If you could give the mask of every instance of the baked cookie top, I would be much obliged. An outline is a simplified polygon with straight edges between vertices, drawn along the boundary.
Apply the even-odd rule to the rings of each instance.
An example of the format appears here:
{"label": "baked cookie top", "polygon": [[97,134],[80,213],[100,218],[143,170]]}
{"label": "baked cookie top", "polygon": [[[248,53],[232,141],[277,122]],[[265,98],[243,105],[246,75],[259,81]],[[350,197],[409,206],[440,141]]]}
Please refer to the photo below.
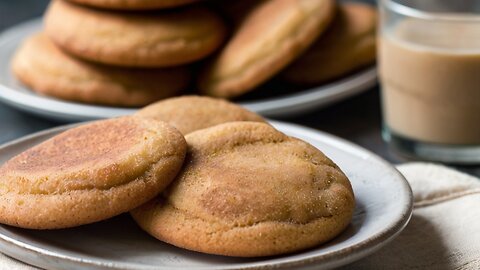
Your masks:
{"label": "baked cookie top", "polygon": [[11,64],[13,71],[17,78],[35,91],[62,99],[89,103],[119,106],[140,106],[149,104],[160,99],[173,96],[182,90],[190,83],[190,70],[186,67],[156,68],[145,69],[116,67],[101,65],[76,58],[67,54],[55,46],[49,38],[43,33],[37,33],[27,39],[17,51]]}
{"label": "baked cookie top", "polygon": [[5,163],[0,169],[0,222],[19,227],[39,229],[66,228],[102,220],[129,210],[152,198],[171,182],[182,165],[186,150],[186,144],[182,135],[174,128],[163,122],[135,117],[123,117],[119,118],[94,122],[73,128],[23,152]]}
{"label": "baked cookie top", "polygon": [[182,96],[168,99],[157,102],[146,107],[137,112],[136,115],[155,119],[167,122],[184,134],[187,134],[194,131],[227,122],[238,121],[245,121],[266,122],[263,118],[255,113],[249,111],[233,103],[220,99],[196,96]]}
{"label": "baked cookie top", "polygon": [[343,75],[354,70],[373,63],[376,56],[376,36],[377,14],[374,7],[367,4],[348,2],[340,5],[338,9],[335,19],[331,26],[324,35],[319,38],[304,54],[298,58],[279,75],[283,80],[297,84],[310,85],[318,84]]}
{"label": "baked cookie top", "polygon": [[199,0],[68,0],[68,1],[90,6],[94,7],[110,9],[127,10],[142,10],[159,9],[176,7],[198,1]]}
{"label": "baked cookie top", "polygon": [[287,136],[264,123],[246,122],[230,122],[188,134],[186,138],[189,148],[184,167],[172,184],[162,196],[133,211],[132,215],[143,229],[159,239],[180,247],[203,252],[232,256],[265,256],[291,252],[313,246],[331,239],[344,229],[351,219],[354,207],[354,197],[351,186],[347,178],[335,164],[316,148],[298,139]]}
{"label": "baked cookie top", "polygon": [[85,59],[112,65],[139,67],[159,67],[180,65],[198,60],[207,56],[220,46],[226,34],[226,29],[222,20],[218,15],[205,7],[197,6],[150,12],[123,12],[88,8],[64,1],[54,0],[50,5],[45,16],[45,31],[52,40],[65,51]]}
{"label": "baked cookie top", "polygon": [[242,20],[238,24],[232,36],[225,46],[204,68],[199,77],[198,86],[202,93],[213,96],[229,98],[241,95],[251,90],[274,75],[291,62],[307,48],[326,28],[335,14],[335,1],[331,0],[277,0],[275,1],[259,1],[255,7],[250,9],[247,15],[241,16]]}

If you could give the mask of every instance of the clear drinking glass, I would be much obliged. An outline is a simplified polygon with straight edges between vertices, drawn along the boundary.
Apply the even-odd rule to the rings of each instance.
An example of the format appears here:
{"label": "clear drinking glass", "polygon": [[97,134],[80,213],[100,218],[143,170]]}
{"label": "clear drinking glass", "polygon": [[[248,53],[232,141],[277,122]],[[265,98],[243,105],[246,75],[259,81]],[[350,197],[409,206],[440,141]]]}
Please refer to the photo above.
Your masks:
{"label": "clear drinking glass", "polygon": [[384,127],[382,135],[392,148],[405,155],[428,160],[452,163],[475,164],[480,162],[480,1],[476,0],[379,0],[380,9],[379,62]]}

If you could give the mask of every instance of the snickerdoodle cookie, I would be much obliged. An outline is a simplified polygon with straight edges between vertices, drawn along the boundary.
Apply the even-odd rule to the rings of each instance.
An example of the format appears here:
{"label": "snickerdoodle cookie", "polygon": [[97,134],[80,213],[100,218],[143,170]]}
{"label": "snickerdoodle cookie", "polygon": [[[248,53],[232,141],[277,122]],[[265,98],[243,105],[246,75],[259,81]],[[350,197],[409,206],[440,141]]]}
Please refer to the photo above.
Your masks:
{"label": "snickerdoodle cookie", "polygon": [[344,230],[351,220],[354,208],[354,197],[349,180],[335,164],[317,149],[305,142],[285,135],[265,123],[247,122],[230,122],[188,134],[186,138],[189,148],[184,166],[177,177],[162,195],[131,212],[134,218],[143,229],[158,239],[183,248],[208,253],[244,257],[273,255],[296,251],[317,245],[331,239]]}
{"label": "snickerdoodle cookie", "polygon": [[170,8],[179,6],[195,2],[200,0],[69,0],[67,1],[75,2],[79,4],[88,5],[94,7],[110,9],[129,10],[142,10],[157,9]]}
{"label": "snickerdoodle cookie", "polygon": [[205,66],[199,78],[198,85],[201,93],[212,96],[228,98],[235,97],[250,91],[254,88],[274,75],[291,62],[319,37],[327,27],[335,13],[335,0],[276,0],[274,1],[260,1],[242,20],[238,25],[233,35],[222,50]]}
{"label": "snickerdoodle cookie", "polygon": [[0,169],[0,223],[26,228],[39,229],[54,229],[71,227],[103,220],[130,210],[151,199],[164,189],[174,178],[182,165],[186,151],[186,143],[184,138],[176,129],[163,122],[131,116],[94,122],[70,129],[22,153],[6,162]]}
{"label": "snickerdoodle cookie", "polygon": [[143,117],[153,118],[159,120],[164,121],[172,125],[184,134],[201,129],[217,125],[222,123],[236,121],[245,121],[266,122],[262,117],[239,106],[224,100],[207,97],[193,96],[185,96],[181,97],[172,98],[157,102],[140,110],[136,114]]}
{"label": "snickerdoodle cookie", "polygon": [[179,65],[198,60],[210,54],[221,45],[226,34],[226,30],[223,22],[217,14],[204,7],[198,6],[142,13],[102,10],[89,8],[59,0],[54,0],[50,5],[45,16],[45,30],[49,37],[59,46],[66,51],[79,57],[89,60],[107,64],[131,67],[161,67]]}
{"label": "snickerdoodle cookie", "polygon": [[190,73],[187,68],[181,67],[146,69],[115,67],[101,65],[79,59],[66,54],[55,46],[42,32],[27,39],[17,52],[12,63],[12,69],[17,78],[36,92],[62,99],[81,102],[117,106],[143,106],[164,98],[173,96],[186,87],[190,79]]}
{"label": "snickerdoodle cookie", "polygon": [[307,52],[296,60],[286,69],[280,75],[281,78],[289,82],[302,85],[315,85],[341,76],[367,65],[374,63],[376,55],[376,40],[375,36],[377,19],[376,9],[368,5],[359,3],[345,3],[340,6],[331,28],[326,32],[324,36],[321,36]]}

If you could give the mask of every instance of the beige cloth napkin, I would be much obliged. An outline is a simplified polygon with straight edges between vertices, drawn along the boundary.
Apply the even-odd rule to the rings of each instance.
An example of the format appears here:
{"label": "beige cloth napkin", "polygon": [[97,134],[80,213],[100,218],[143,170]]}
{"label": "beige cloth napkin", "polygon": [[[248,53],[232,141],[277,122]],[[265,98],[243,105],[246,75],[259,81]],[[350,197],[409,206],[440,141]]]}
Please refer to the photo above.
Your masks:
{"label": "beige cloth napkin", "polygon": [[398,166],[398,168],[407,179],[411,185],[415,198],[413,215],[410,222],[402,233],[390,243],[379,251],[368,257],[341,269],[367,269],[371,270],[382,269],[433,269],[437,270],[448,269],[480,269],[480,179],[476,178],[442,166],[423,163],[412,163]]}
{"label": "beige cloth napkin", "polygon": [[[480,269],[480,179],[459,172],[442,166],[424,163],[408,163],[397,167],[404,174],[412,187],[415,199],[415,206],[413,215],[409,224],[401,234],[384,248],[370,256],[341,269],[393,269],[436,269]],[[19,270],[39,269],[21,263],[0,254],[0,269]]]}

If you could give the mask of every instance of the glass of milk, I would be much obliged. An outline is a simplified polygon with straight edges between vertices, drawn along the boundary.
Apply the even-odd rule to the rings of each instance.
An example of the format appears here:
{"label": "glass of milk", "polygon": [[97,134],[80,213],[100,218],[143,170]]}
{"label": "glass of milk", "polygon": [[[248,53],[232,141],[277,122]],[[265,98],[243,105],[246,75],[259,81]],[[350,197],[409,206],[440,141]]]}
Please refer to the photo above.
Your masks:
{"label": "glass of milk", "polygon": [[379,67],[384,124],[383,137],[393,149],[405,155],[419,159],[462,164],[480,164],[480,0],[379,0],[381,17],[379,41]]}

